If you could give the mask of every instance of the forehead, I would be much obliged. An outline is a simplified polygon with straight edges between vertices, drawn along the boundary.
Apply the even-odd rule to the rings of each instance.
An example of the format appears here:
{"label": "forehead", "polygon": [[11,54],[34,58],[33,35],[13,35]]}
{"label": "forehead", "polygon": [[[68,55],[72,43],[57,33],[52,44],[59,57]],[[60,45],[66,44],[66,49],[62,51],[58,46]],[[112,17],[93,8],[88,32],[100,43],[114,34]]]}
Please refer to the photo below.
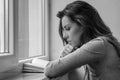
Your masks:
{"label": "forehead", "polygon": [[69,25],[73,23],[73,22],[68,16],[64,16],[62,19],[62,25],[63,27],[69,24]]}

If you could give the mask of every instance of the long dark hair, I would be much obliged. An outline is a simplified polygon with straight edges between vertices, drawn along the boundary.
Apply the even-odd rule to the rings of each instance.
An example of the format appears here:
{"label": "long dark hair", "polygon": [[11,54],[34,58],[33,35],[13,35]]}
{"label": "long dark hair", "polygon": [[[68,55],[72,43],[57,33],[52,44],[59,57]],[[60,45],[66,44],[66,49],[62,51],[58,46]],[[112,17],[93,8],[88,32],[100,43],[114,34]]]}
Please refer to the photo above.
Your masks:
{"label": "long dark hair", "polygon": [[63,32],[62,25],[62,20],[63,16],[67,16],[73,21],[79,25],[81,25],[83,28],[83,30],[81,38],[80,37],[81,41],[80,39],[82,45],[90,40],[100,36],[111,36],[112,39],[116,39],[112,36],[112,33],[108,26],[105,25],[105,24],[98,13],[96,9],[86,2],[84,1],[75,1],[71,3],[66,6],[63,10],[58,12],[57,17],[61,18],[60,19],[59,30],[60,37],[62,38],[63,42],[63,43],[67,43],[67,42],[64,38],[63,40],[63,35],[62,30]]}
{"label": "long dark hair", "polygon": [[[63,42],[63,44],[67,44],[67,41],[63,38],[63,34],[62,30],[63,32],[62,23],[62,18],[65,16],[67,16],[73,21],[79,25],[82,26],[82,34],[80,39],[81,45],[81,46],[85,43],[91,40],[92,39],[96,38],[100,36],[104,36],[107,37],[108,40],[113,43],[113,44],[116,48],[119,53],[120,53],[120,45],[116,38],[113,36],[111,31],[109,27],[105,25],[105,24],[98,13],[98,11],[92,6],[86,2],[84,1],[75,1],[71,3],[66,6],[63,10],[58,12],[57,17],[61,18],[60,19],[59,30],[60,37],[62,38]],[[120,54],[118,54],[119,55],[120,57]]]}

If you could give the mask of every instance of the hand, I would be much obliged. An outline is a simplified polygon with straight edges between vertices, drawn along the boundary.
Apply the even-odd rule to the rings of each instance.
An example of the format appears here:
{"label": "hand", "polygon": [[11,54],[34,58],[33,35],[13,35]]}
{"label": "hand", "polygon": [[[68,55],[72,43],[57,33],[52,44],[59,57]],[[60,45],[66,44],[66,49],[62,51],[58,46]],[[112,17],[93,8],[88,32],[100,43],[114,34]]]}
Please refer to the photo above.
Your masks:
{"label": "hand", "polygon": [[62,53],[60,57],[63,57],[71,53],[72,52],[74,48],[69,44],[67,44],[64,48]]}

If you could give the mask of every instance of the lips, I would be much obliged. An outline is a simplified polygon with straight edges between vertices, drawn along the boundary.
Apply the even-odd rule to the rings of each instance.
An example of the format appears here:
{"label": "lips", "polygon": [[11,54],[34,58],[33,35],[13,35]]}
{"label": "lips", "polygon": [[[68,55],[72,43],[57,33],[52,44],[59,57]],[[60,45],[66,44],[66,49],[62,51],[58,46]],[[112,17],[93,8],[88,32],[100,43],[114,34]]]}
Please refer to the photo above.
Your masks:
{"label": "lips", "polygon": [[70,44],[71,46],[71,41],[67,41],[69,45]]}

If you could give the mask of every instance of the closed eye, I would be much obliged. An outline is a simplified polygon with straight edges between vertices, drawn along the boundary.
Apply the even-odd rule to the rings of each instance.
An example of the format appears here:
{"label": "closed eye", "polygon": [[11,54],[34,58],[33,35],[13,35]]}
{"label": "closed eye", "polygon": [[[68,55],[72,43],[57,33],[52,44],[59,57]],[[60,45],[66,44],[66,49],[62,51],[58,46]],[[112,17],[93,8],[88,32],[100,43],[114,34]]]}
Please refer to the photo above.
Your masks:
{"label": "closed eye", "polygon": [[72,28],[70,26],[66,26],[63,28],[67,31],[68,31]]}

